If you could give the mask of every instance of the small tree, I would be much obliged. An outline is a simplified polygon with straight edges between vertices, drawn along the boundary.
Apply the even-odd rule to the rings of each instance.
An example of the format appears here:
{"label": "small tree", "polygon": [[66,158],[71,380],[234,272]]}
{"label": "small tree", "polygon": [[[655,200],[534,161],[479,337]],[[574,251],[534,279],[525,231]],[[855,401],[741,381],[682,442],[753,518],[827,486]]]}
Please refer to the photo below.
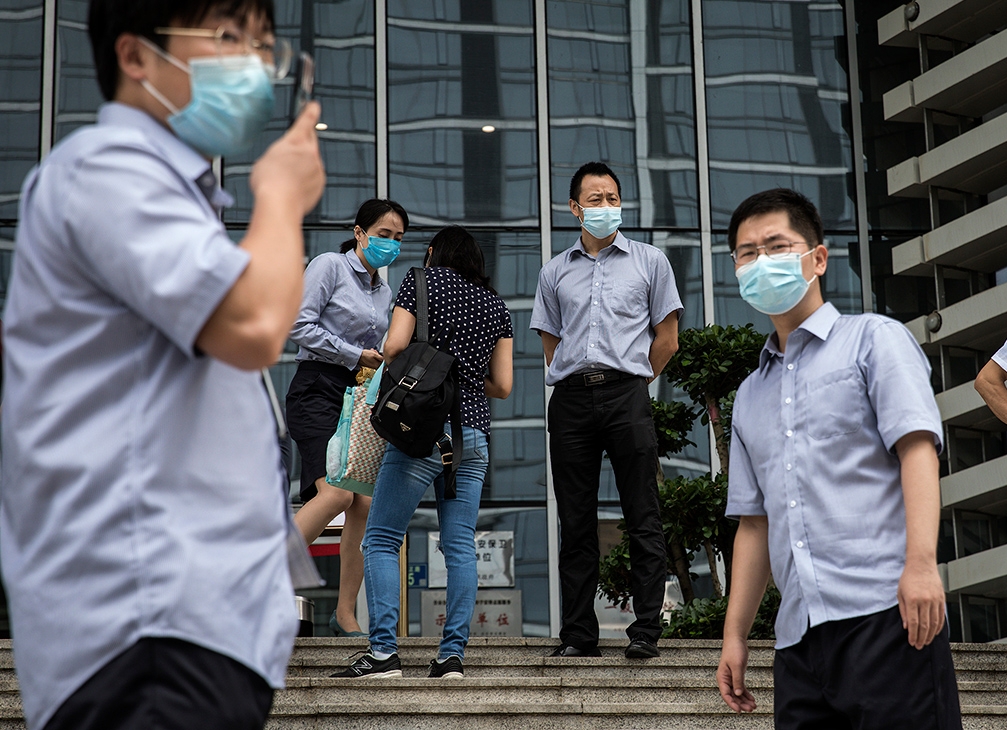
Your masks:
{"label": "small tree", "polygon": [[[725,518],[731,430],[730,423],[735,392],[743,380],[757,365],[766,338],[749,324],[743,327],[711,325],[701,330],[683,330],[679,336],[679,350],[663,371],[670,383],[684,391],[692,404],[652,402],[659,453],[664,456],[679,452],[692,443],[687,437],[698,416],[703,425],[712,427],[721,469],[715,477],[710,473],[694,478],[665,479],[658,464],[659,502],[671,572],[677,576],[686,606],[690,606],[695,599],[689,567],[692,557],[702,548],[710,565],[715,597],[721,599],[729,591],[735,523]],[[599,593],[625,607],[630,599],[630,565],[625,524],[620,523],[624,533],[622,541],[601,561]],[[718,553],[724,560],[727,587],[720,586],[716,566]],[[771,609],[775,605],[770,601],[763,604]],[[700,606],[690,608],[694,614]],[[703,623],[689,620],[690,625]]]}

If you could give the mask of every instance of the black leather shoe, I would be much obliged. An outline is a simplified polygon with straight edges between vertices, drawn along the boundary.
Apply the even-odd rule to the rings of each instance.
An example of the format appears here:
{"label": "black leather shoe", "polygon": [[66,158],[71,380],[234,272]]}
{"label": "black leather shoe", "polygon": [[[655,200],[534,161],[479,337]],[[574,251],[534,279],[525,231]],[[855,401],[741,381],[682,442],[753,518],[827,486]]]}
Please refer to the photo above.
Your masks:
{"label": "black leather shoe", "polygon": [[589,648],[580,648],[567,644],[562,644],[548,656],[553,657],[601,657],[601,654],[597,646]]}
{"label": "black leather shoe", "polygon": [[660,656],[660,652],[656,644],[645,638],[636,638],[631,641],[625,651],[626,658],[635,659],[641,659],[652,658]]}

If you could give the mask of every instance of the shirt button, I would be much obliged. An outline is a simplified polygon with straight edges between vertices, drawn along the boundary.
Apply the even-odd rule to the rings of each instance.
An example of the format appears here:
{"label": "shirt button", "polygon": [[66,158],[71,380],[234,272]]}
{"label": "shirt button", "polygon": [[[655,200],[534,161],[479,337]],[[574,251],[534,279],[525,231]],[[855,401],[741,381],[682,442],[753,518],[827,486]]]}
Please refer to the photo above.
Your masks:
{"label": "shirt button", "polygon": [[785,400],[785,401],[786,404],[790,404],[792,401],[793,400],[789,397],[788,396]]}
{"label": "shirt button", "polygon": [[786,468],[788,471],[792,470],[792,464],[788,464],[787,463]]}
{"label": "shirt button", "polygon": [[797,504],[796,501],[791,501],[788,505],[792,508],[796,507]]}
{"label": "shirt button", "polygon": [[788,364],[787,367],[788,370],[793,370],[794,366],[792,363],[790,364]]}
{"label": "shirt button", "polygon": [[591,322],[591,327],[596,326],[596,322]]}
{"label": "shirt button", "polygon": [[803,541],[797,541],[796,546],[797,547],[799,548],[803,548],[804,546],[804,545]]}
{"label": "shirt button", "polygon": [[792,430],[788,430],[786,431],[786,435],[788,438],[793,436],[793,432]]}
{"label": "shirt button", "polygon": [[595,282],[594,285],[594,286],[598,286],[600,285],[599,282]]}
{"label": "shirt button", "polygon": [[595,344],[593,343],[589,345],[591,346],[589,347],[594,348],[595,346]]}

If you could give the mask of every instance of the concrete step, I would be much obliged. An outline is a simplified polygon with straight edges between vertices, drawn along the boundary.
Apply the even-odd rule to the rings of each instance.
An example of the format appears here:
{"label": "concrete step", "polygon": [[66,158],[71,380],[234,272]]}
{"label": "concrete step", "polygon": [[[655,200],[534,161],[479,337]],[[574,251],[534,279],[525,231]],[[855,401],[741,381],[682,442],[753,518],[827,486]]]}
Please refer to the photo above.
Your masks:
{"label": "concrete step", "polygon": [[[714,676],[721,648],[718,641],[661,641],[662,656],[647,660],[627,660],[623,655],[625,640],[602,640],[600,658],[554,658],[547,656],[558,643],[555,639],[472,639],[466,651],[464,679],[428,679],[428,665],[437,652],[438,639],[413,637],[399,639],[404,677],[395,679],[332,679],[328,675],[346,666],[356,652],[367,649],[364,639],[318,638],[298,639],[291,660],[286,691],[277,692],[267,729],[272,730],[525,730],[758,730],[772,728],[772,643],[752,642],[747,681],[759,705],[753,715],[740,716],[729,712],[720,699]],[[1003,730],[1007,725],[1007,645],[956,644],[952,645],[966,730]],[[0,730],[23,730],[24,726],[9,642],[0,642]]]}

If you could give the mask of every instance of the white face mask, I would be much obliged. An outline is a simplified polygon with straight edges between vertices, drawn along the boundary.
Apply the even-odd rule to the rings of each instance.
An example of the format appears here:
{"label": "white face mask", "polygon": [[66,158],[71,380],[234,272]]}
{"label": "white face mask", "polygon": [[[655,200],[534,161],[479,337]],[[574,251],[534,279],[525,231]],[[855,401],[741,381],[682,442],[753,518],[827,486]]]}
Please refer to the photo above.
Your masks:
{"label": "white face mask", "polygon": [[581,222],[584,229],[595,238],[604,239],[616,232],[622,224],[621,207],[584,207],[574,201],[582,212]]}
{"label": "white face mask", "polygon": [[757,257],[754,261],[736,269],[741,297],[754,308],[767,315],[778,315],[790,311],[802,300],[816,276],[809,281],[803,277],[802,259],[814,250],[802,254],[794,252],[777,255],[773,257],[764,254]]}
{"label": "white face mask", "polygon": [[257,54],[226,56],[213,56],[194,58],[186,65],[145,38],[141,38],[142,42],[163,58],[190,75],[191,99],[184,109],[179,110],[145,78],[142,82],[143,87],[172,113],[166,121],[178,138],[203,154],[213,157],[233,154],[248,149],[270,120],[274,104],[274,94],[269,70]]}

